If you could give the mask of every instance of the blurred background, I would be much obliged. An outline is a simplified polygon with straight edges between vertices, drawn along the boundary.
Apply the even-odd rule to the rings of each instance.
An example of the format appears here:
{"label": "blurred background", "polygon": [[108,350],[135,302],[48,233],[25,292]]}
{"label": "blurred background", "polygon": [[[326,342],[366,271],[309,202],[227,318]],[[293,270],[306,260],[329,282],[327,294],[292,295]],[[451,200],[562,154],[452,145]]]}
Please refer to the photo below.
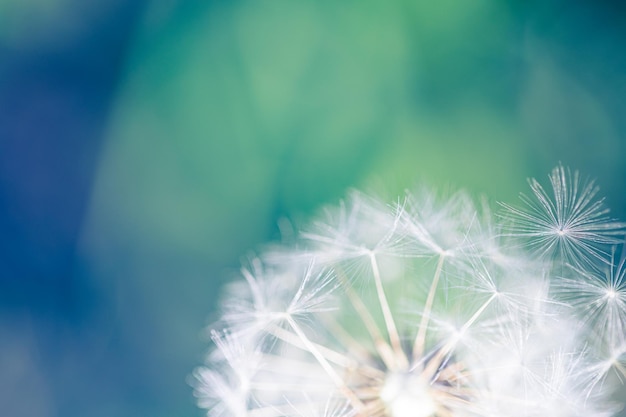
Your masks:
{"label": "blurred background", "polygon": [[208,343],[201,329],[212,320],[219,290],[245,254],[278,237],[277,220],[286,217],[297,222],[312,215],[321,205],[336,203],[349,187],[374,189],[390,198],[416,184],[466,189],[513,204],[531,176],[547,182],[547,174],[559,161],[597,180],[615,217],[626,219],[626,13],[620,1],[399,1],[19,0],[0,0],[0,415],[9,417],[200,416],[187,381],[193,368],[200,364]]}

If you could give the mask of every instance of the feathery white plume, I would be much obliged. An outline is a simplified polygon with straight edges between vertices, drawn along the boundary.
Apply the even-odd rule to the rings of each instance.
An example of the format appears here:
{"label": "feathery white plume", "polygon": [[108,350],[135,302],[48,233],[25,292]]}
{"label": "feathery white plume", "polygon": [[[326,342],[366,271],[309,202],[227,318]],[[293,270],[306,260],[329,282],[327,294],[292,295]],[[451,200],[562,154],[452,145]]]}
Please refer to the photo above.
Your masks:
{"label": "feathery white plume", "polygon": [[464,192],[444,200],[424,191],[387,205],[355,192],[337,208],[331,208],[298,237],[297,248],[274,248],[252,259],[224,297],[222,316],[211,334],[216,348],[195,372],[198,403],[212,417],[474,417],[612,416],[624,405],[612,397],[620,380],[626,378],[626,267],[615,258],[624,249],[617,245],[625,226],[609,218],[593,182],[580,180],[579,174],[559,166],[549,175],[553,193],[548,193],[535,179],[530,181],[533,197],[522,196],[522,208],[504,204],[505,213],[495,217],[484,202],[478,205]]}

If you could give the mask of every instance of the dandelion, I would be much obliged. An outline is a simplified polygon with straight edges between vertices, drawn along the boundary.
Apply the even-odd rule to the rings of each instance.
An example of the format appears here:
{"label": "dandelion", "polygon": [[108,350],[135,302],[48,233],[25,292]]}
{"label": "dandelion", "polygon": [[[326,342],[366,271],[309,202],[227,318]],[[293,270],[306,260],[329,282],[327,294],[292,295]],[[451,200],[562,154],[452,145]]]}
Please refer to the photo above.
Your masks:
{"label": "dandelion", "polygon": [[540,257],[550,257],[556,253],[566,261],[575,264],[585,263],[606,259],[606,246],[617,244],[624,233],[624,223],[616,222],[608,216],[609,209],[604,206],[604,199],[595,199],[599,189],[591,180],[583,181],[577,171],[573,173],[559,164],[549,176],[552,188],[553,199],[535,179],[529,179],[534,198],[520,194],[526,208],[522,209],[503,204],[512,220],[511,234],[528,238],[527,245],[533,248]]}
{"label": "dandelion", "polygon": [[477,204],[464,192],[445,199],[423,192],[387,205],[357,192],[303,231],[293,247],[273,247],[251,259],[224,294],[221,319],[210,328],[214,345],[203,366],[196,369],[194,386],[199,405],[212,417],[530,417],[534,416],[591,417],[614,416],[623,404],[612,399],[621,379],[626,379],[626,281],[624,261],[615,261],[619,249],[607,250],[624,230],[621,224],[609,219],[595,186],[559,166],[552,172],[553,199],[534,179],[530,182],[536,201],[523,196],[523,209],[504,204],[505,214],[495,217],[485,203]]}

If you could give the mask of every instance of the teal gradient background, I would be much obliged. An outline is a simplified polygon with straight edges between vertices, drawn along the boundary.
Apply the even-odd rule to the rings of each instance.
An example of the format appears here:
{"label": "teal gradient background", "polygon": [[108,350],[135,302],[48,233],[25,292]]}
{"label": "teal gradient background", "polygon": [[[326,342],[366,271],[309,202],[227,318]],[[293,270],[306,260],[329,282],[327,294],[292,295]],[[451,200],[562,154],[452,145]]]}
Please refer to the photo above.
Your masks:
{"label": "teal gradient background", "polygon": [[334,204],[351,188],[366,189],[393,201],[405,189],[425,184],[443,191],[466,187],[475,195],[514,203],[530,176],[546,182],[549,171],[560,162],[596,179],[615,217],[626,219],[626,53],[626,12],[619,2],[523,1],[175,1],[0,0],[0,415],[12,416],[70,417],[87,416],[200,416],[187,381],[209,346],[203,327],[214,319],[220,288],[237,270],[240,259],[281,236],[278,224],[301,224],[326,204]]}

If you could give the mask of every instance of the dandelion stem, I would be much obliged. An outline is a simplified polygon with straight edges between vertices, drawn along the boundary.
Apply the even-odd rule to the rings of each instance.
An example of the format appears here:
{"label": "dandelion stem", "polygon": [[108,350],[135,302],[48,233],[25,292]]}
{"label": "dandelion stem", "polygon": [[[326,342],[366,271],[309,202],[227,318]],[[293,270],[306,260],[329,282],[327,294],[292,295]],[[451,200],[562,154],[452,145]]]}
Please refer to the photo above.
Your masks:
{"label": "dandelion stem", "polygon": [[[369,358],[372,354],[363,345],[362,343],[358,341],[337,321],[330,315],[324,315],[322,319],[326,327],[331,333],[341,344],[341,345],[346,347],[346,351],[350,352],[351,356],[363,358]],[[388,352],[391,352],[390,348]]]}
{"label": "dandelion stem", "polygon": [[[326,360],[349,370],[356,370],[364,375],[374,378],[380,378],[384,377],[384,373],[377,369],[362,363],[360,363],[338,352],[313,342],[310,342]],[[274,328],[267,329],[268,333],[289,344],[295,347],[309,351],[308,346],[304,344],[300,337],[284,329],[277,326],[272,327]]]}
{"label": "dandelion stem", "polygon": [[[440,366],[445,360],[444,358],[449,355],[459,341],[459,337],[453,338],[440,349],[439,349],[434,357],[428,362],[428,366],[424,369],[423,374],[429,378],[437,373]],[[499,294],[494,293],[472,316],[461,328],[458,333],[459,335],[463,335],[467,330],[478,318],[495,298]]]}
{"label": "dandelion stem", "polygon": [[354,407],[358,410],[363,409],[365,406],[361,400],[357,396],[345,383],[343,379],[339,376],[335,370],[330,364],[324,355],[320,352],[316,346],[306,335],[300,327],[291,316],[286,315],[286,319],[289,324],[305,346],[308,351],[312,354],[336,386],[351,404]]}
{"label": "dandelion stem", "polygon": [[381,359],[387,368],[392,368],[394,361],[394,356],[391,348],[387,342],[384,339],[379,329],[364,303],[349,283],[343,280],[346,292],[346,293],[352,305],[364,324],[374,343],[376,349]]}
{"label": "dandelion stem", "polygon": [[441,254],[439,258],[433,280],[431,284],[425,305],[423,314],[419,326],[417,335],[413,347],[413,361],[417,361],[424,355],[426,332],[436,291],[442,270],[445,257],[445,254]]}
{"label": "dandelion stem", "polygon": [[395,353],[394,357],[396,367],[403,369],[408,368],[408,361],[401,345],[400,337],[393,318],[390,307],[383,288],[379,269],[375,254],[371,252],[370,256],[371,264],[375,282],[377,294],[387,329],[391,345]]}
{"label": "dandelion stem", "polygon": [[491,295],[491,296],[473,315],[462,327],[460,332],[463,333],[473,324],[489,305],[498,295],[498,293],[495,293]]}

